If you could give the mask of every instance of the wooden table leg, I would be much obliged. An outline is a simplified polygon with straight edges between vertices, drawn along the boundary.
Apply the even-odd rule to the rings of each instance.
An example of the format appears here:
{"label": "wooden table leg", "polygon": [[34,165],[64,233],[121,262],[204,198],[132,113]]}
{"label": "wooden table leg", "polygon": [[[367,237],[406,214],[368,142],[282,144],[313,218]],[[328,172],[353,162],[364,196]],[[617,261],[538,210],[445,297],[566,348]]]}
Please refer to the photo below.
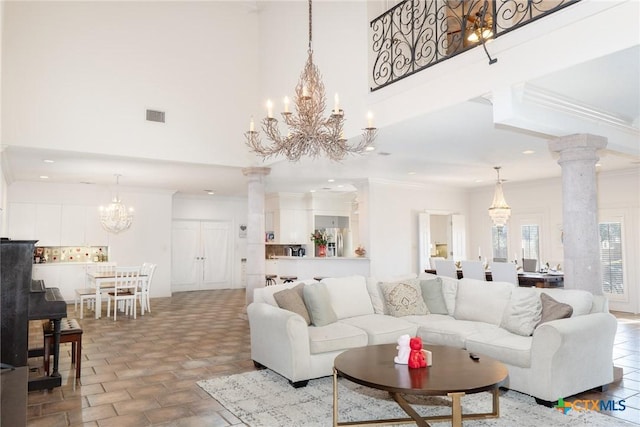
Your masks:
{"label": "wooden table leg", "polygon": [[448,396],[452,398],[452,427],[462,427],[462,416],[461,397],[465,395],[465,393],[461,392],[455,393],[448,393]]}
{"label": "wooden table leg", "polygon": [[337,376],[337,372],[335,368],[333,370],[333,426],[336,427],[338,424],[338,395]]}

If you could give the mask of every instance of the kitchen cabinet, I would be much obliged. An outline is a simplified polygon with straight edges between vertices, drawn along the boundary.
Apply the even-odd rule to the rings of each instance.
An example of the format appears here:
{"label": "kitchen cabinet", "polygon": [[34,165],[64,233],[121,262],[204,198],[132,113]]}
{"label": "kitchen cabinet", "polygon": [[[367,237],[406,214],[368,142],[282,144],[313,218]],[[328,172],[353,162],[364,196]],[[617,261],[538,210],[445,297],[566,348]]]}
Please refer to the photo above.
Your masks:
{"label": "kitchen cabinet", "polygon": [[35,238],[38,239],[37,246],[43,246],[60,245],[60,232],[61,210],[61,205],[56,205],[38,204],[36,207],[35,230]]}
{"label": "kitchen cabinet", "polygon": [[37,205],[32,203],[9,203],[8,228],[8,235],[11,239],[18,240],[37,240],[35,229],[36,213]]}
{"label": "kitchen cabinet", "polygon": [[86,207],[77,205],[63,205],[60,224],[61,232],[60,245],[63,246],[86,245],[85,236],[85,227]]}
{"label": "kitchen cabinet", "polygon": [[281,244],[305,244],[309,243],[311,232],[308,222],[308,216],[307,211],[303,210],[283,209],[279,211],[279,223],[276,229],[276,241]]}
{"label": "kitchen cabinet", "polygon": [[59,289],[65,301],[69,303],[74,301],[75,295],[75,289],[84,288],[86,283],[87,268],[92,268],[93,264],[87,263],[69,263],[67,264],[55,264],[33,265],[32,272],[32,278],[36,280],[44,280],[45,287],[55,287]]}

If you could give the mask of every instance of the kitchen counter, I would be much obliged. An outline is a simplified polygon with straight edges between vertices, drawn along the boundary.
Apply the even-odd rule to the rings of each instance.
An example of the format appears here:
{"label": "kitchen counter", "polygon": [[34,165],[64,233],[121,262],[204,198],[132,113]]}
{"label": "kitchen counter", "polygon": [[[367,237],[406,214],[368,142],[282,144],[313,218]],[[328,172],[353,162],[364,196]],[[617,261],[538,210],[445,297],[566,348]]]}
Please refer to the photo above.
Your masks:
{"label": "kitchen counter", "polygon": [[370,276],[370,260],[365,257],[314,257],[306,256],[302,257],[288,256],[276,256],[277,264],[277,276],[297,276],[299,280],[311,279],[318,276],[323,277],[338,277],[354,275],[362,275],[366,277]]}

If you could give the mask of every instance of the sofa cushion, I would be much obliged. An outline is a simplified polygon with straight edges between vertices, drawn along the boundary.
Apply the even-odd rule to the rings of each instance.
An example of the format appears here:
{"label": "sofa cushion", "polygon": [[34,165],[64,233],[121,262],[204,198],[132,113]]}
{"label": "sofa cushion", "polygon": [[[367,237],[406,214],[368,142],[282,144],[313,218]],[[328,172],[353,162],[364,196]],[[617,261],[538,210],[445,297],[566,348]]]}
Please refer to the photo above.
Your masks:
{"label": "sofa cushion", "polygon": [[593,294],[585,290],[573,289],[562,289],[536,288],[536,291],[541,294],[544,293],[561,303],[569,304],[573,309],[572,317],[584,315],[591,312],[593,304]]}
{"label": "sofa cushion", "polygon": [[361,315],[374,314],[374,310],[367,290],[365,277],[361,276],[350,276],[338,278],[326,278],[321,281],[326,284],[330,297],[332,307],[338,319],[342,319]]}
{"label": "sofa cushion", "polygon": [[570,304],[561,303],[557,301],[546,293],[541,293],[540,295],[541,303],[542,307],[541,318],[538,325],[547,322],[560,319],[572,317],[573,309]]}
{"label": "sofa cushion", "polygon": [[282,290],[273,294],[275,300],[280,308],[296,313],[303,317],[308,325],[311,323],[309,314],[303,299],[303,294],[304,284],[301,283],[292,288]]}
{"label": "sofa cushion", "polygon": [[365,331],[348,324],[339,322],[335,322],[325,326],[319,327],[312,326],[308,328],[309,337],[310,353],[315,354],[336,351],[365,346],[368,344],[368,337]]}
{"label": "sofa cushion", "polygon": [[433,279],[424,279],[420,280],[420,285],[422,293],[422,296],[427,306],[429,313],[436,314],[448,314],[448,312],[443,293],[443,283],[441,277],[437,277]]}
{"label": "sofa cushion", "polygon": [[341,320],[340,322],[348,324],[363,330],[368,334],[368,345],[391,343],[396,343],[399,336],[406,334],[415,336],[417,329],[417,325],[400,318],[385,315],[375,314],[359,316]]}
{"label": "sofa cushion", "polygon": [[489,282],[463,278],[458,281],[458,288],[455,305],[454,318],[461,320],[465,320],[485,322],[495,325],[500,325],[502,317],[510,298],[511,293],[515,286],[504,282]]}
{"label": "sofa cushion", "polygon": [[304,285],[303,294],[304,302],[307,308],[311,322],[315,326],[324,326],[337,321],[337,317],[332,307],[331,306],[330,297],[325,283],[314,283]]}
{"label": "sofa cushion", "polygon": [[515,288],[512,292],[509,302],[504,312],[500,326],[508,331],[518,335],[526,336],[530,336],[541,319],[542,306],[539,294],[532,289],[524,288]]}
{"label": "sofa cushion", "polygon": [[412,279],[395,282],[385,282],[380,284],[380,288],[382,292],[387,310],[391,316],[400,317],[410,315],[417,315],[428,314],[427,308],[422,296],[422,292],[419,285],[419,279]]}
{"label": "sofa cushion", "polygon": [[534,337],[513,334],[504,329],[495,329],[481,331],[475,334],[468,336],[466,340],[466,347],[469,351],[494,358],[507,364],[526,368],[531,366],[531,348]]}
{"label": "sofa cushion", "polygon": [[[421,337],[425,343],[429,344],[444,345],[460,348],[465,348],[467,337],[482,331],[498,329],[498,326],[482,322],[473,321],[457,320],[451,317],[440,315],[430,315],[421,317],[431,318],[434,316],[440,316],[440,320],[425,321],[425,323],[418,325],[417,335]],[[412,316],[408,319],[412,319],[419,316]]]}

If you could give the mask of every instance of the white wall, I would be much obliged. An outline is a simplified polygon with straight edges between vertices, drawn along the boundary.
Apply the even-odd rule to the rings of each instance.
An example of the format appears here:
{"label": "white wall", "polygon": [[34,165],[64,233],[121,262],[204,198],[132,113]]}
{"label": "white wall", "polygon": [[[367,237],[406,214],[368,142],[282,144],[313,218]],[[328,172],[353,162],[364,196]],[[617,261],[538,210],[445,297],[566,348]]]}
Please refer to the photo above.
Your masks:
{"label": "white wall", "polygon": [[431,210],[436,211],[448,211],[458,213],[467,216],[467,193],[463,190],[434,185],[430,186],[420,186],[389,182],[369,181],[369,202],[368,206],[369,226],[369,245],[367,254],[371,259],[371,275],[379,277],[386,277],[411,273],[415,274],[419,271],[418,253],[418,213]]}
{"label": "white wall", "polygon": [[[109,2],[4,2],[3,53],[2,144],[191,162],[245,166],[250,158],[242,141],[242,132],[248,127],[249,113],[258,92],[258,23],[253,2]],[[147,108],[166,111],[166,124],[147,122],[144,113]]]}
{"label": "white wall", "polygon": [[[171,212],[172,192],[141,190],[119,186],[119,193],[122,203],[135,208],[135,218],[130,229],[118,235],[109,234],[109,258],[121,265],[139,265],[145,262],[157,263],[157,267],[151,291],[151,297],[166,297],[171,295],[170,285],[171,251]],[[82,205],[95,208],[98,216],[98,206],[108,204],[113,196],[113,189],[93,185],[16,182],[8,186],[8,203],[30,203],[72,205]]]}
{"label": "white wall", "polygon": [[[640,168],[606,173],[599,173],[597,177],[598,193],[598,211],[600,221],[612,216],[620,218],[624,221],[625,261],[625,283],[629,288],[628,300],[622,301],[610,301],[610,309],[637,313],[640,309],[640,272],[638,268],[640,256],[639,238],[640,230]],[[564,264],[564,255],[560,235],[562,224],[562,185],[561,178],[540,181],[516,183],[508,182],[503,184],[505,198],[512,210],[512,217],[507,226],[511,226],[519,218],[536,216],[541,219],[541,260],[552,265],[557,263]],[[469,241],[472,248],[480,246],[483,254],[491,255],[491,223],[487,210],[492,201],[494,186],[477,189],[469,194]],[[513,258],[515,253],[519,254],[520,248],[513,248],[513,229],[510,234],[509,259]]]}
{"label": "white wall", "polygon": [[176,194],[173,199],[172,219],[178,220],[221,221],[227,221],[231,222],[232,228],[231,234],[233,251],[231,258],[233,263],[232,272],[232,287],[237,288],[247,285],[241,282],[241,260],[247,257],[247,238],[239,238],[239,226],[248,224],[248,203],[246,198],[224,198],[213,196],[191,196]]}

